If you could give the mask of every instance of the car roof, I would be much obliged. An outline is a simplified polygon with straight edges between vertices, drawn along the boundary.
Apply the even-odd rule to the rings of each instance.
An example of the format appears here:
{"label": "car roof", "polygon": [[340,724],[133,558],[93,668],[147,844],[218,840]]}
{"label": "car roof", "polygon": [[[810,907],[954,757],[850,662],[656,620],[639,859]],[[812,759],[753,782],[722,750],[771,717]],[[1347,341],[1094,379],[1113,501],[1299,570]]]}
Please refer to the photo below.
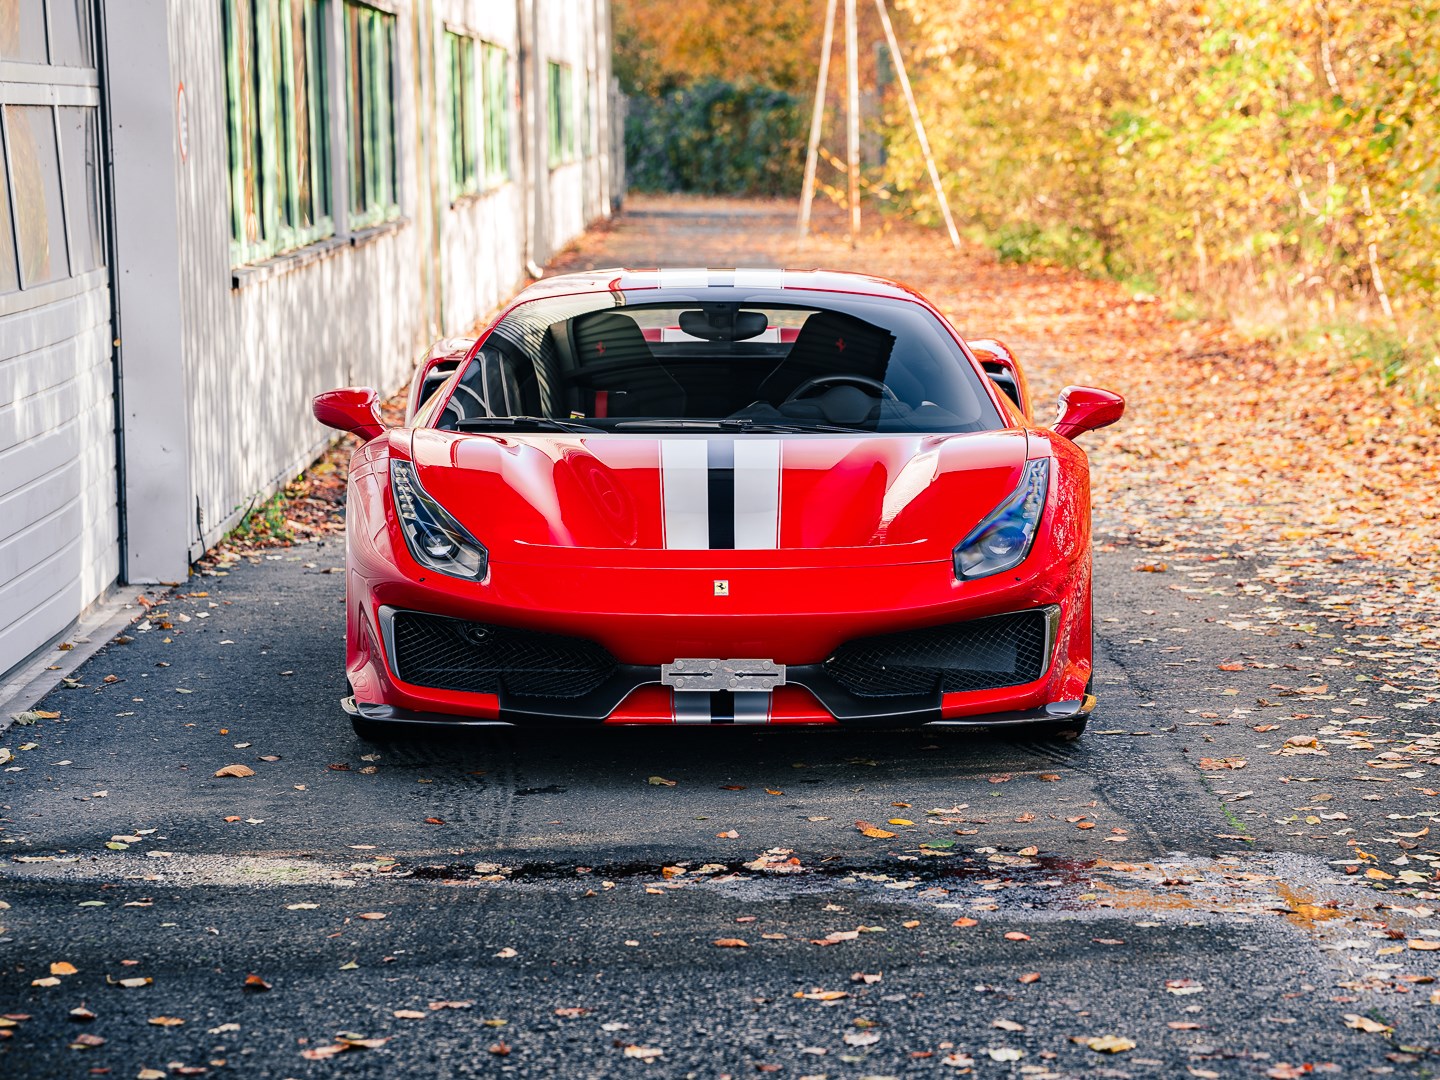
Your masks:
{"label": "car roof", "polygon": [[558,275],[535,282],[516,297],[514,302],[519,303],[547,296],[595,292],[624,292],[663,289],[741,288],[759,291],[781,289],[858,294],[900,300],[928,302],[912,289],[881,277],[865,274],[815,269],[731,268],[669,268],[661,269],[608,268]]}

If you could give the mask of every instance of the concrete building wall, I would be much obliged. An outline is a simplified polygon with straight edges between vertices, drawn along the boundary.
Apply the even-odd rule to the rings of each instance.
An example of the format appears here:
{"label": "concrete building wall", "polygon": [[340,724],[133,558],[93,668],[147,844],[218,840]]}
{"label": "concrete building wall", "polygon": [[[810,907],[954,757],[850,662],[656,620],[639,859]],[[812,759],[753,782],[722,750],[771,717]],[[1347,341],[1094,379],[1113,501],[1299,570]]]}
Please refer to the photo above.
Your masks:
{"label": "concrete building wall", "polygon": [[[320,13],[326,102],[314,129],[328,156],[329,228],[264,259],[235,234],[230,63],[237,38],[224,0],[91,0],[97,61],[56,65],[17,54],[33,47],[33,11],[47,12],[46,0],[22,0],[19,30],[0,19],[0,104],[90,109],[109,136],[112,182],[102,186],[103,162],[89,161],[88,183],[110,196],[113,261],[42,284],[7,288],[0,256],[0,673],[67,628],[110,584],[184,581],[191,562],[317,454],[332,434],[311,419],[312,396],[342,384],[398,388],[432,338],[468,329],[522,284],[528,271],[611,210],[609,0],[372,0],[359,6],[394,18],[395,206],[379,222],[351,220],[348,175],[350,86],[344,25],[353,0],[284,0],[274,11]],[[447,29],[506,48],[509,56],[510,170],[505,181],[465,194],[451,190],[445,66]],[[575,113],[592,124],[578,160],[550,167],[544,66],[551,58],[571,65],[577,74]],[[63,225],[58,235],[74,249],[82,234]],[[75,0],[54,0],[57,11],[76,11]]]}
{"label": "concrete building wall", "polygon": [[[143,219],[146,234],[174,238],[175,249],[122,252],[121,271],[153,270],[143,290],[120,290],[122,321],[147,325],[125,372],[146,384],[142,398],[127,405],[127,439],[140,460],[128,479],[129,497],[164,498],[164,511],[131,542],[130,580],[170,580],[317,454],[331,435],[309,417],[309,401],[319,391],[342,385],[399,386],[430,339],[469,328],[522,283],[528,261],[542,261],[611,208],[601,162],[609,156],[609,13],[607,0],[377,0],[373,7],[396,17],[394,71],[399,217],[374,227],[352,227],[347,215],[346,79],[342,0],[325,5],[332,236],[264,261],[235,264],[231,242],[226,56],[223,5],[177,0],[126,0],[124,27],[112,29],[112,50],[153,54],[160,39],[169,47],[146,72],[116,67],[114,78],[146,111],[126,136],[129,164],[117,169],[118,220]],[[511,179],[473,195],[451,191],[445,61],[447,29],[506,48],[511,58]],[[586,109],[595,126],[583,159],[552,170],[525,167],[547,148],[533,138],[544,131],[544,97],[523,93],[522,63],[560,56],[590,77],[577,90],[598,95]],[[531,4],[537,43],[522,42],[523,8]],[[159,450],[168,433],[183,432],[183,451]],[[171,179],[150,184],[149,173],[168,168]]]}

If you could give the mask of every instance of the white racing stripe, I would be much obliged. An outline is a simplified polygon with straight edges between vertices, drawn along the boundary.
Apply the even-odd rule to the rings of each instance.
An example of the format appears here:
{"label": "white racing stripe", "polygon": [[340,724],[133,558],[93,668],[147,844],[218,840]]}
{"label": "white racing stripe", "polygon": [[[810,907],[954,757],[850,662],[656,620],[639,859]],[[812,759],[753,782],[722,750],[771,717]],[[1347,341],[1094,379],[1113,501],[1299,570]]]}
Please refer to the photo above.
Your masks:
{"label": "white racing stripe", "polygon": [[703,289],[709,286],[709,271],[705,269],[693,269],[663,269],[658,272],[658,282],[660,288],[694,289]]}
{"label": "white racing stripe", "polygon": [[660,439],[662,497],[664,517],[664,546],[670,549],[707,549],[709,545],[708,492],[708,452],[706,439],[669,436]]}
{"label": "white racing stripe", "polygon": [[711,720],[711,694],[704,692],[682,692],[673,694],[674,716],[676,724],[709,724]]}
{"label": "white racing stripe", "polygon": [[734,724],[768,724],[770,720],[770,708],[772,695],[770,691],[742,691],[734,694]]}
{"label": "white racing stripe", "polygon": [[736,549],[776,549],[778,545],[780,502],[781,440],[738,438],[734,444],[735,508],[734,534]]}
{"label": "white racing stripe", "polygon": [[734,284],[736,288],[755,289],[778,289],[784,287],[784,271],[780,269],[737,268],[734,277]]}

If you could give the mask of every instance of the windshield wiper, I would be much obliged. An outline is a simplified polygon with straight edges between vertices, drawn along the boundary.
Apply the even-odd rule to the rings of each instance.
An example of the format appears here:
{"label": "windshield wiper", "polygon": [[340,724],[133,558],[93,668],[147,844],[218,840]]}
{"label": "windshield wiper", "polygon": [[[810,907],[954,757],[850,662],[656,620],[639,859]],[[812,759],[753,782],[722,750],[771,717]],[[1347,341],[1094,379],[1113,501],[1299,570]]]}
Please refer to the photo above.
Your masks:
{"label": "windshield wiper", "polygon": [[713,420],[669,419],[654,418],[616,422],[616,430],[649,429],[667,429],[684,430],[695,429],[745,433],[792,434],[815,432],[834,433],[871,433],[864,429],[804,421],[798,422],[781,422],[743,418],[722,418]]}
{"label": "windshield wiper", "polygon": [[795,421],[780,422],[745,418],[728,418],[719,421],[718,425],[725,430],[761,433],[797,433],[814,432],[837,433],[871,433],[865,429],[819,422]]}
{"label": "windshield wiper", "polygon": [[458,420],[455,426],[457,430],[464,432],[480,432],[498,430],[538,430],[589,433],[603,433],[604,429],[578,422],[547,417],[529,416],[491,416],[466,418]]}

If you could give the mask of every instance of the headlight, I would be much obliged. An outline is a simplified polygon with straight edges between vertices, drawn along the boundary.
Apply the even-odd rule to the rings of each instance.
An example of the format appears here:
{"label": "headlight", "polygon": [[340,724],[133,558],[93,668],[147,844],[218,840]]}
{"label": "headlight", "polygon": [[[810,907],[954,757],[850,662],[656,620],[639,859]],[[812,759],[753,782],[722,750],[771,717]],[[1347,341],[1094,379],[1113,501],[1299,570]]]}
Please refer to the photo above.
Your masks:
{"label": "headlight", "polygon": [[1029,554],[1045,504],[1048,485],[1049,459],[1027,461],[1020,483],[953,551],[954,568],[957,579],[973,579],[991,575],[1017,567]]}
{"label": "headlight", "polygon": [[488,566],[488,551],[475,538],[422,488],[412,462],[393,459],[390,472],[393,498],[406,544],[416,562],[429,569],[449,575],[478,581],[485,577]]}

